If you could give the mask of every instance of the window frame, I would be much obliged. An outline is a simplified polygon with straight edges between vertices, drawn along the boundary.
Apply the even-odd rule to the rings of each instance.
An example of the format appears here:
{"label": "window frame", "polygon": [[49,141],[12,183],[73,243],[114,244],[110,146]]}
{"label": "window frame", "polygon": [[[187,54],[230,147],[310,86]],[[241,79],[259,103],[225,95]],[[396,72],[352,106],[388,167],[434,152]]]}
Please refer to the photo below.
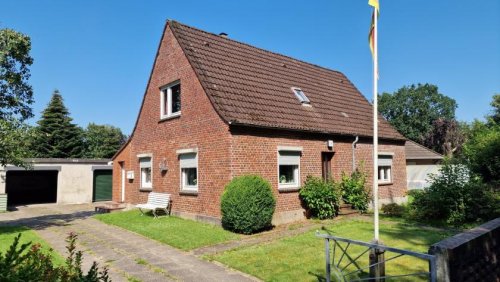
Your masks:
{"label": "window frame", "polygon": [[180,80],[178,80],[164,86],[160,88],[160,119],[167,119],[177,117],[181,115],[182,107],[182,99],[180,99],[181,103],[180,110],[176,112],[172,112],[172,88],[178,85],[179,85],[180,89],[180,94],[178,95],[182,95],[182,88]]}
{"label": "window frame", "polygon": [[[378,164],[377,168],[378,170],[377,172],[378,178],[377,180],[378,184],[389,184],[393,183],[393,153],[379,153],[378,156]],[[380,177],[383,176],[383,178]]]}
{"label": "window frame", "polygon": [[[153,188],[153,158],[152,154],[140,154],[138,155],[137,155],[139,163],[139,171],[140,185],[139,189],[142,191],[151,191]],[[143,175],[143,168],[149,168],[147,167],[143,167],[141,163],[141,159],[149,159],[150,178],[150,182],[148,183],[144,182],[145,178]]]}
{"label": "window frame", "polygon": [[[277,174],[278,190],[283,191],[291,191],[289,190],[295,191],[299,189],[301,185],[301,179],[300,175],[301,171],[301,166],[302,148],[300,147],[282,146],[278,146],[277,155]],[[281,178],[280,173],[280,167],[283,166],[295,166],[293,174],[294,174],[295,182],[291,183],[281,183],[280,178]],[[281,165],[281,158],[282,153],[296,153],[298,160],[295,164],[290,164],[286,163]]]}
{"label": "window frame", "polygon": [[[179,172],[180,180],[179,178],[180,184],[179,182],[181,192],[186,192],[197,193],[199,189],[199,155],[197,149],[185,149],[183,150],[179,150],[177,151],[179,163]],[[186,180],[187,174],[184,170],[191,168],[195,168],[196,170],[196,185],[185,185],[187,181]],[[194,159],[195,163],[195,166],[191,166],[185,165],[182,164],[181,156],[186,155],[191,155],[189,154],[193,154],[195,155]]]}
{"label": "window frame", "polygon": [[297,87],[291,87],[292,90],[296,97],[302,105],[306,106],[310,106],[311,102],[309,98],[306,95],[302,89]]}

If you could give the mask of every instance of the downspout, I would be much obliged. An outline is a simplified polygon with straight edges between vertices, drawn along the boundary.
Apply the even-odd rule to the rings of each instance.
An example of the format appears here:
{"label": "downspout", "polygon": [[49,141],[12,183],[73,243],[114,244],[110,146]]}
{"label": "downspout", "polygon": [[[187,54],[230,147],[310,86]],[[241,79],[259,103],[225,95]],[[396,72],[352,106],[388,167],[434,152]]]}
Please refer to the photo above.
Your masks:
{"label": "downspout", "polygon": [[356,168],[355,157],[355,152],[356,144],[357,144],[359,140],[359,136],[356,136],[354,142],[352,144],[352,172],[354,172]]}

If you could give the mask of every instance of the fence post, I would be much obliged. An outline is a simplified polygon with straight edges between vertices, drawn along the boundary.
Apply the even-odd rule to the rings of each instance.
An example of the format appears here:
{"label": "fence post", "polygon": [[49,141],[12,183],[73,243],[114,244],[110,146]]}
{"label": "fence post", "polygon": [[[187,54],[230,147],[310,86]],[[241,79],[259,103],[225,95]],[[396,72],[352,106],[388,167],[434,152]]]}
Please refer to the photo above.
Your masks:
{"label": "fence post", "polygon": [[325,247],[326,265],[326,281],[329,282],[330,282],[331,278],[331,272],[330,255],[330,248],[329,239],[327,238],[325,238]]}
{"label": "fence post", "polygon": [[385,266],[384,257],[385,251],[375,247],[370,249],[369,261],[370,267],[370,278],[374,278],[369,281],[384,282],[386,278],[379,278],[385,276]]}

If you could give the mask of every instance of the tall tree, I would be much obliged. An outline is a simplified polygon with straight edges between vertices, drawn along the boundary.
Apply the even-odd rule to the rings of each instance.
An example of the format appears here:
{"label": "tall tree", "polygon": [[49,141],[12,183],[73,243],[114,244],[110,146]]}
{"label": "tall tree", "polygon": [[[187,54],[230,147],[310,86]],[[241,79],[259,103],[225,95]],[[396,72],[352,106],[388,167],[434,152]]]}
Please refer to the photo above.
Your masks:
{"label": "tall tree", "polygon": [[29,66],[33,64],[33,59],[30,55],[31,45],[31,41],[28,36],[10,29],[0,29],[0,165],[12,164],[20,166],[25,166],[23,158],[28,156],[28,152],[25,141],[29,139],[29,133],[28,126],[23,123],[23,121],[33,116],[31,107],[30,106],[33,102],[33,93],[32,88],[28,81],[30,74]]}
{"label": "tall tree", "polygon": [[418,143],[423,144],[426,137],[433,128],[433,124],[437,119],[453,120],[455,117],[455,111],[457,105],[455,100],[438,92],[438,87],[431,84],[420,84],[416,85],[404,86],[392,94],[386,93],[379,95],[379,111],[396,129],[406,137]]}
{"label": "tall tree", "polygon": [[471,171],[480,175],[487,182],[491,184],[498,189],[500,186],[500,121],[499,117],[500,111],[500,95],[493,95],[493,100],[491,104],[493,110],[491,115],[486,116],[487,121],[486,123],[476,120],[472,124],[470,127],[468,139],[464,145],[464,154],[468,162]]}
{"label": "tall tree", "polygon": [[85,150],[84,157],[89,158],[111,158],[124,143],[126,139],[126,137],[119,128],[109,125],[98,125],[91,122],[87,127],[85,131]]}
{"label": "tall tree", "polygon": [[439,118],[433,122],[431,130],[429,131],[424,140],[424,145],[427,147],[432,149],[437,152],[447,156],[451,157],[455,154],[460,153],[462,145],[465,140],[464,132],[461,125],[457,121],[453,119],[449,120],[441,118]]}
{"label": "tall tree", "polygon": [[47,107],[42,113],[42,117],[38,122],[36,142],[33,143],[33,150],[37,157],[48,158],[77,158],[82,157],[84,147],[83,146],[83,130],[73,123],[68,110],[63,103],[63,99],[58,90],[55,90]]}
{"label": "tall tree", "polygon": [[500,94],[494,94],[493,96],[493,100],[490,104],[493,108],[492,113],[491,115],[487,117],[490,124],[500,124]]}

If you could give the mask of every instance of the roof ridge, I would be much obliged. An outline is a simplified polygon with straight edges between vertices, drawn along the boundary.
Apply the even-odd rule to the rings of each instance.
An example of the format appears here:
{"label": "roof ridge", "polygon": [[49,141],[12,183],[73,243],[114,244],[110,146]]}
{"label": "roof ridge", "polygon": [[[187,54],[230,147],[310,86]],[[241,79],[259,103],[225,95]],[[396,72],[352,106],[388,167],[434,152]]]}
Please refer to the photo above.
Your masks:
{"label": "roof ridge", "polygon": [[261,51],[290,59],[294,61],[312,66],[318,68],[331,72],[333,72],[346,76],[340,71],[332,69],[319,65],[315,64],[299,59],[286,55],[272,51],[243,42],[230,38],[226,37],[221,37],[221,36],[214,33],[203,30],[189,25],[184,24],[172,19],[170,19],[166,21],[175,25],[180,25],[209,35],[216,36],[224,40],[232,41],[233,42],[256,49]]}

